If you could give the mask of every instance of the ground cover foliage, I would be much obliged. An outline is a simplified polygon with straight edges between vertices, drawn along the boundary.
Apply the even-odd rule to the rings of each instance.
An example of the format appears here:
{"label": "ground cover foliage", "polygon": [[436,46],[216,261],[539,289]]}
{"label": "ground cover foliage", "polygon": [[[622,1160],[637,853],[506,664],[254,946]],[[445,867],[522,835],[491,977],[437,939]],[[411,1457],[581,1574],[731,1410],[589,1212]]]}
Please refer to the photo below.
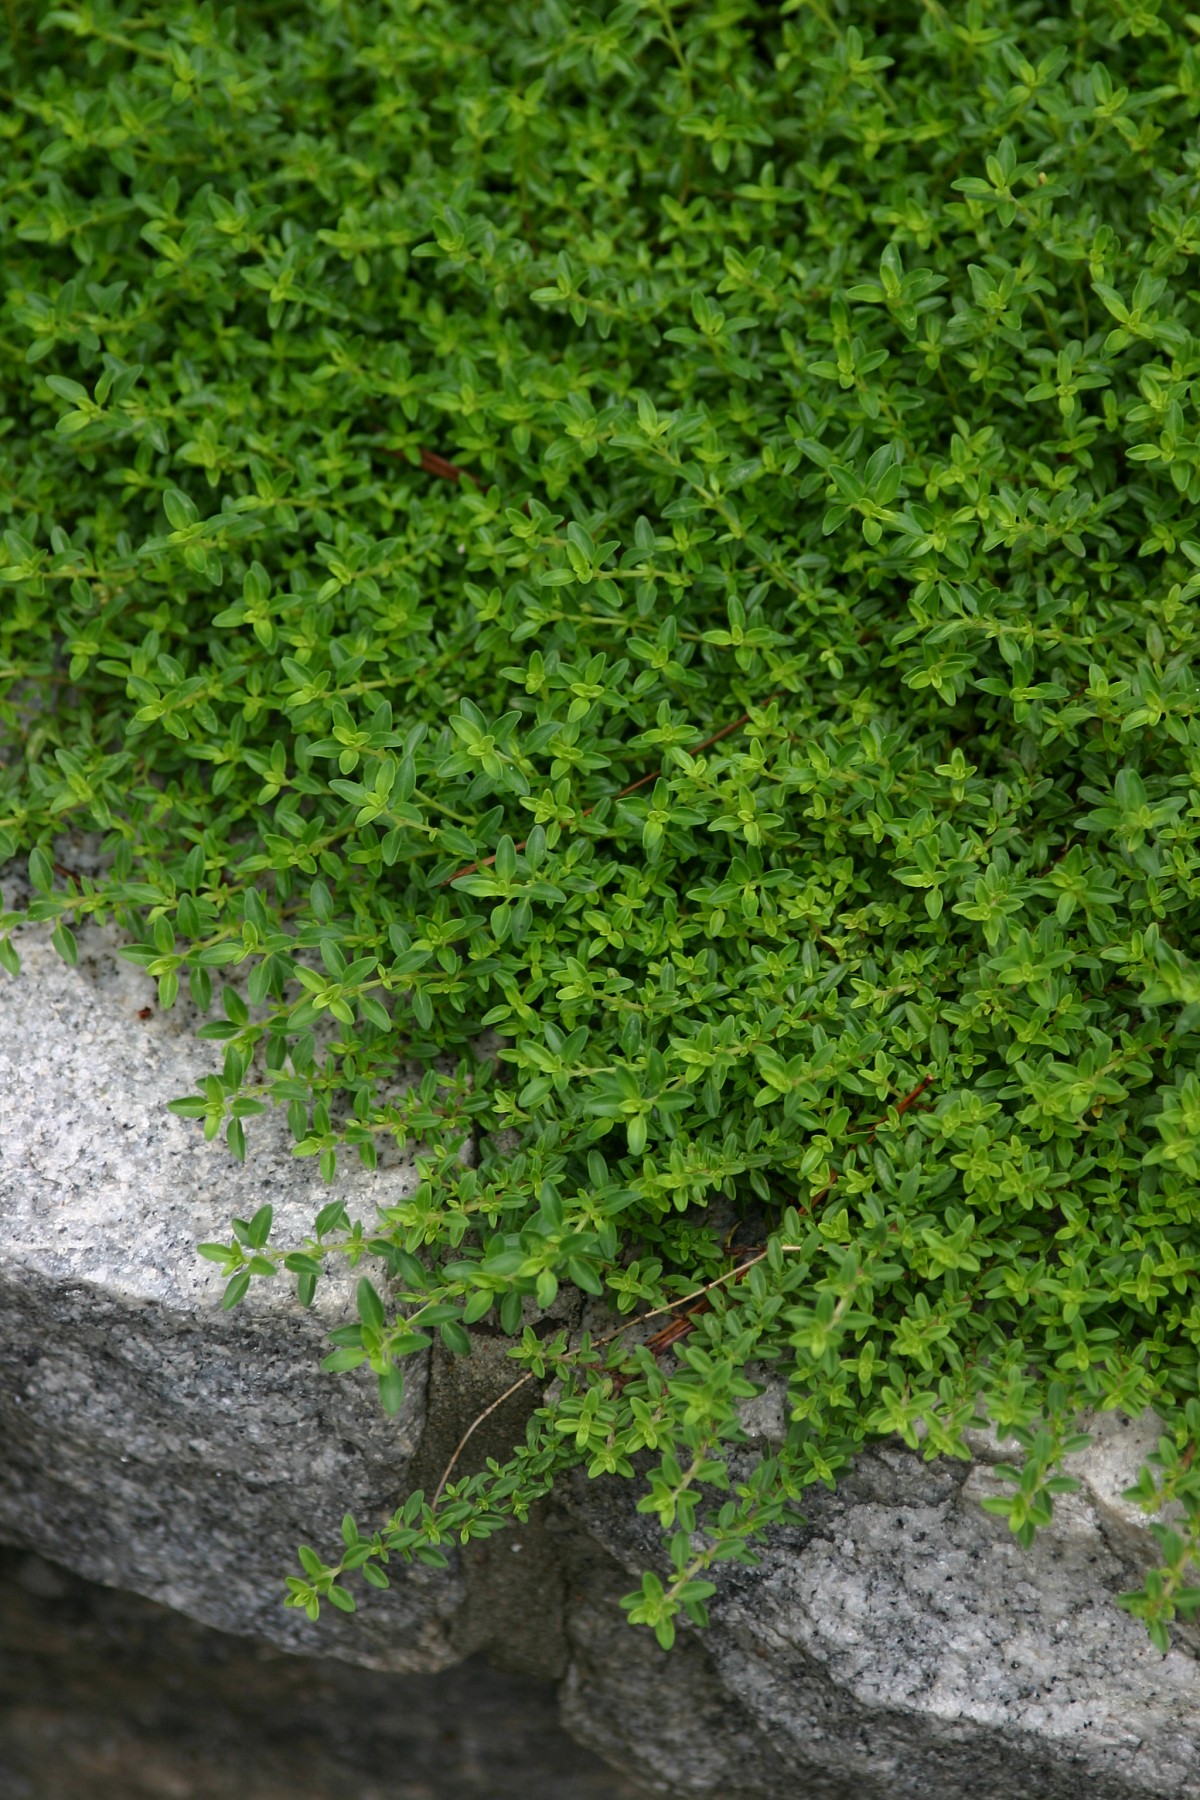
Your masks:
{"label": "ground cover foliage", "polygon": [[[1158,1408],[1166,1433],[1137,1493],[1184,1504],[1131,1608],[1165,1649],[1200,1538],[1200,1188],[1197,624],[1200,328],[1197,21],[1159,0],[956,5],[637,0],[618,5],[401,3],[31,8],[11,0],[1,53],[4,171],[0,858],[27,857],[36,900],[0,920],[49,919],[69,961],[79,920],[116,920],[168,1007],[186,983],[224,1065],[176,1109],[253,1157],[254,1114],[285,1105],[299,1157],[375,1159],[384,1137],[425,1145],[417,1192],[361,1221],[331,1203],[304,1244],[274,1242],[267,1209],[215,1247],[234,1305],[253,1279],[292,1275],[306,1303],[332,1257],[360,1265],[359,1323],[336,1333],[329,1365],[400,1405],[406,1359],[437,1336],[464,1355],[481,1325],[510,1333],[514,1374],[547,1394],[512,1458],[408,1499],[388,1528],[304,1552],[289,1604],[354,1606],[345,1578],[499,1528],[573,1466],[636,1477],[636,1503],[662,1522],[665,1554],[626,1608],[669,1645],[680,1613],[702,1623],[713,1561],[738,1556],[879,1434],[954,1456],[977,1414],[1023,1444],[997,1508],[1025,1542],[1049,1519],[1082,1407]],[[788,1378],[788,1441],[756,1464],[739,1446],[738,1403],[773,1373]],[[85,878],[60,860],[68,828],[104,833],[105,874]],[[589,1335],[544,1323],[562,1290],[590,1300]]]}

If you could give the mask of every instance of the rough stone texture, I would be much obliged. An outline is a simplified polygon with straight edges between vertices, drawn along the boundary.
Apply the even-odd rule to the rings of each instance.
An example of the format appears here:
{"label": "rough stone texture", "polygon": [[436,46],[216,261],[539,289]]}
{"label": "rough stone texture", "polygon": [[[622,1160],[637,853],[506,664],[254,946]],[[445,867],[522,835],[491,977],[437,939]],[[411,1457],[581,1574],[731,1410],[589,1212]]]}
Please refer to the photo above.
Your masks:
{"label": "rough stone texture", "polygon": [[500,1800],[644,1800],[645,1790],[623,1779],[568,1737],[558,1722],[553,1685],[496,1672],[475,1657],[435,1676],[398,1676],[353,1668],[344,1662],[288,1655],[268,1645],[218,1632],[131,1594],[99,1587],[25,1552],[0,1549],[0,1794],[7,1800]]}
{"label": "rough stone texture", "polygon": [[[377,1409],[369,1379],[321,1375],[326,1328],[350,1313],[349,1281],[327,1286],[313,1315],[281,1283],[261,1287],[231,1316],[219,1312],[220,1274],[194,1258],[194,1245],[270,1198],[284,1235],[300,1234],[329,1194],[310,1163],[294,1160],[280,1119],[255,1120],[245,1167],[163,1107],[217,1064],[219,1052],[194,1038],[187,1009],[138,1020],[153,991],[104,933],[82,932],[80,969],[63,966],[40,927],[20,933],[26,972],[0,989],[0,1537],[222,1628],[381,1669],[417,1674],[446,1668],[479,1650],[512,1671],[561,1680],[562,1715],[572,1733],[656,1793],[738,1800],[1006,1800],[1033,1792],[1047,1800],[1200,1800],[1200,1691],[1193,1638],[1162,1659],[1113,1597],[1133,1584],[1149,1550],[1144,1518],[1120,1498],[1153,1438],[1154,1421],[1097,1420],[1098,1442],[1074,1461],[1084,1485],[1028,1553],[978,1505],[1003,1450],[980,1438],[974,1463],[928,1462],[891,1443],[870,1451],[834,1495],[813,1491],[806,1526],[774,1534],[758,1569],[722,1568],[708,1633],[685,1632],[671,1656],[626,1626],[616,1601],[660,1547],[628,1484],[579,1481],[528,1526],[464,1551],[451,1572],[405,1571],[352,1620],[329,1611],[315,1627],[279,1606],[280,1582],[301,1539],[331,1546],[346,1506],[365,1522],[389,1512],[412,1485],[432,1486],[461,1430],[512,1378],[501,1344],[482,1335],[468,1363],[440,1354],[414,1372],[404,1413],[388,1422]],[[402,1190],[412,1172],[396,1157],[375,1176],[347,1171],[341,1189],[360,1212]],[[464,1468],[504,1449],[535,1396],[522,1394],[477,1434]],[[781,1393],[772,1389],[746,1411],[747,1426],[768,1441],[785,1427]]]}
{"label": "rough stone texture", "polygon": [[393,1510],[424,1423],[424,1366],[415,1365],[402,1413],[389,1421],[378,1407],[369,1375],[335,1379],[319,1371],[329,1327],[353,1317],[351,1280],[342,1274],[319,1286],[317,1306],[307,1313],[285,1280],[255,1284],[240,1308],[220,1312],[221,1272],[195,1255],[198,1241],[228,1239],[230,1219],[272,1202],[281,1241],[298,1241],[332,1192],[371,1216],[371,1194],[393,1197],[411,1181],[410,1166],[393,1154],[376,1176],[352,1168],[329,1190],[311,1161],[293,1159],[284,1119],[277,1113],[253,1121],[254,1153],[244,1165],[164,1108],[220,1063],[217,1047],[195,1039],[188,1007],[138,1019],[155,990],[142,972],[117,958],[108,932],[81,931],[79,967],[67,967],[38,928],[19,934],[25,970],[0,988],[0,1426],[0,1536],[63,1559],[91,1579],[123,1586],[229,1631],[258,1632],[292,1649],[339,1651],[373,1666],[420,1671],[443,1667],[462,1653],[447,1633],[465,1594],[460,1580],[422,1569],[352,1621],[337,1614],[314,1631],[303,1615],[280,1607],[281,1582],[302,1540],[333,1547],[345,1509],[372,1523]]}
{"label": "rough stone texture", "polygon": [[[750,1792],[784,1796],[800,1787],[807,1800],[1007,1800],[1019,1792],[1072,1800],[1133,1800],[1134,1796],[1200,1797],[1200,1672],[1187,1645],[1162,1657],[1113,1598],[1131,1585],[1147,1544],[1143,1517],[1119,1498],[1155,1439],[1154,1423],[1103,1415],[1089,1422],[1097,1442],[1070,1461],[1083,1491],[1057,1501],[1054,1524],[1026,1552],[978,1500],[1003,1490],[987,1463],[1002,1459],[994,1440],[979,1443],[989,1461],[927,1463],[901,1446],[883,1445],[864,1454],[834,1494],[811,1489],[805,1527],[776,1531],[757,1569],[721,1568],[704,1645],[720,1689],[738,1707],[712,1721],[704,1762],[689,1767],[689,1792],[725,1795],[745,1778],[747,1725],[758,1749],[771,1751],[785,1774],[760,1776]],[[631,1571],[645,1566],[654,1549],[652,1531],[614,1488],[576,1481],[569,1502],[577,1523]],[[620,1759],[620,1735],[601,1720],[608,1673],[581,1676],[578,1663],[569,1688],[568,1717],[582,1739]]]}

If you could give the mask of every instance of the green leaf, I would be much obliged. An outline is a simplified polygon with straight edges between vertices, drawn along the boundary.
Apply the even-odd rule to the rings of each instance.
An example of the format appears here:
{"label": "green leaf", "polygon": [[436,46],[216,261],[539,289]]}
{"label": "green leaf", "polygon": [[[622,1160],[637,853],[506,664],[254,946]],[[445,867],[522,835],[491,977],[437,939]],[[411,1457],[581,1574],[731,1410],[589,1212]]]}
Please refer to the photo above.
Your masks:
{"label": "green leaf", "polygon": [[[203,1254],[234,1298],[282,1268],[307,1306],[323,1273],[365,1285],[327,1348],[396,1399],[404,1359],[483,1336],[536,1403],[490,1413],[487,1453],[425,1501],[284,1590],[312,1618],[339,1570],[425,1565],[528,1514],[571,1469],[628,1480],[665,1543],[627,1615],[660,1638],[705,1621],[714,1564],[747,1559],[815,1481],[833,1489],[863,1444],[884,1436],[959,1459],[975,1417],[1021,1445],[988,1502],[1020,1548],[1053,1520],[1083,1413],[1159,1414],[1161,1439],[1131,1491],[1173,1521],[1127,1610],[1164,1646],[1197,1594],[1200,1084],[1199,534],[1195,22],[1158,4],[891,12],[749,0],[720,8],[612,7],[484,8],[256,8],[254,31],[208,11],[120,22],[121,7],[58,9],[9,54],[0,482],[0,965],[36,964],[52,1026],[69,986],[133,1058],[197,1030],[205,1072],[170,1110],[253,1173],[279,1107],[303,1178],[349,1179],[309,1233],[241,1219]],[[770,1381],[789,1388],[787,1436],[729,1449],[738,1403]],[[104,982],[113,950],[155,989]]]}
{"label": "green leaf", "polygon": [[163,496],[163,503],[169,522],[174,529],[181,531],[197,521],[199,514],[197,508],[187,495],[177,489],[168,489]]}
{"label": "green leaf", "polygon": [[243,1270],[232,1277],[225,1288],[222,1300],[222,1306],[224,1310],[229,1310],[238,1305],[245,1295],[248,1289],[251,1277],[248,1271]]}
{"label": "green leaf", "polygon": [[393,1366],[379,1376],[379,1395],[382,1408],[389,1416],[393,1416],[399,1412],[403,1404],[405,1388],[403,1370]]}
{"label": "green leaf", "polygon": [[439,1330],[443,1342],[455,1355],[466,1356],[471,1353],[471,1339],[461,1323],[451,1320],[441,1324]]}
{"label": "green leaf", "polygon": [[78,964],[78,947],[76,939],[70,928],[60,921],[52,934],[52,940],[55,948],[66,963],[72,967]]}
{"label": "green leaf", "polygon": [[260,1249],[268,1242],[273,1220],[273,1209],[271,1205],[265,1204],[257,1210],[249,1222],[246,1234],[246,1241],[256,1249]]}
{"label": "green leaf", "polygon": [[36,847],[29,853],[28,864],[28,871],[31,884],[37,892],[48,894],[53,890],[53,868],[49,857],[43,849]]}
{"label": "green leaf", "polygon": [[358,1314],[364,1325],[377,1330],[383,1328],[386,1318],[384,1306],[376,1290],[367,1278],[362,1278],[358,1283],[356,1291],[356,1302]]}

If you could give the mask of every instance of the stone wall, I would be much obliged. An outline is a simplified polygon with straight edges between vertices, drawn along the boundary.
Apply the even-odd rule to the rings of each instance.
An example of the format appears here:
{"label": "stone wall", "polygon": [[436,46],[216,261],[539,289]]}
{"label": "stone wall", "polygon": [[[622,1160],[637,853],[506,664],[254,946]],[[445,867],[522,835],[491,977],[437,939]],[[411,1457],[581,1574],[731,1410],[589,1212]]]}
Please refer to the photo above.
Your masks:
{"label": "stone wall", "polygon": [[[558,1683],[562,1720],[574,1737],[656,1792],[737,1800],[1004,1800],[1034,1792],[1044,1800],[1200,1799],[1200,1690],[1192,1641],[1161,1657],[1114,1602],[1149,1552],[1144,1520],[1119,1498],[1153,1437],[1154,1421],[1097,1420],[1097,1443],[1074,1461],[1083,1485],[1028,1554],[980,1506],[998,1449],[980,1441],[975,1463],[926,1462],[894,1443],[873,1448],[833,1495],[814,1491],[803,1527],[775,1533],[758,1568],[723,1567],[707,1633],[685,1632],[670,1655],[627,1626],[616,1602],[658,1548],[629,1483],[575,1481],[528,1525],[463,1551],[450,1572],[398,1571],[388,1594],[369,1593],[352,1619],[328,1609],[316,1626],[279,1604],[298,1541],[333,1546],[343,1511],[380,1521],[414,1485],[431,1486],[462,1426],[512,1379],[499,1342],[483,1339],[469,1362],[438,1354],[415,1372],[400,1416],[382,1416],[368,1375],[328,1377],[318,1369],[328,1327],[353,1315],[349,1279],[324,1283],[307,1314],[284,1283],[258,1283],[234,1314],[220,1312],[221,1276],[193,1250],[269,1199],[284,1237],[301,1234],[330,1195],[311,1162],[294,1160],[281,1117],[251,1121],[245,1165],[164,1108],[218,1063],[184,1004],[162,1016],[145,975],[117,958],[110,933],[83,930],[79,968],[62,964],[39,926],[20,932],[24,974],[0,984],[0,1538],[224,1631],[402,1676],[431,1675],[481,1653],[496,1666]],[[395,1154],[373,1174],[347,1170],[336,1188],[360,1212],[405,1190],[413,1171]],[[520,1426],[520,1399],[471,1446],[478,1457],[503,1447]],[[783,1428],[781,1399],[768,1391],[746,1421],[765,1440]]]}

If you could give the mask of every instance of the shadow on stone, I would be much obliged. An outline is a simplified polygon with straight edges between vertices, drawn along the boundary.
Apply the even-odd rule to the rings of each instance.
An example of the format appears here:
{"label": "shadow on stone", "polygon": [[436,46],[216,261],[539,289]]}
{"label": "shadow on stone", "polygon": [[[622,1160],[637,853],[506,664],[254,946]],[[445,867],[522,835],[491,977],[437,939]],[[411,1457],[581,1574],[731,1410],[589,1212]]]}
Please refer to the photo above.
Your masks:
{"label": "shadow on stone", "polygon": [[0,1547],[0,1793],[8,1800],[230,1800],[489,1800],[645,1800],[644,1790],[624,1780],[566,1735],[558,1721],[553,1685],[470,1661],[436,1675],[396,1675],[354,1668],[343,1662],[297,1656],[207,1627],[132,1594],[97,1586],[24,1551]]}

